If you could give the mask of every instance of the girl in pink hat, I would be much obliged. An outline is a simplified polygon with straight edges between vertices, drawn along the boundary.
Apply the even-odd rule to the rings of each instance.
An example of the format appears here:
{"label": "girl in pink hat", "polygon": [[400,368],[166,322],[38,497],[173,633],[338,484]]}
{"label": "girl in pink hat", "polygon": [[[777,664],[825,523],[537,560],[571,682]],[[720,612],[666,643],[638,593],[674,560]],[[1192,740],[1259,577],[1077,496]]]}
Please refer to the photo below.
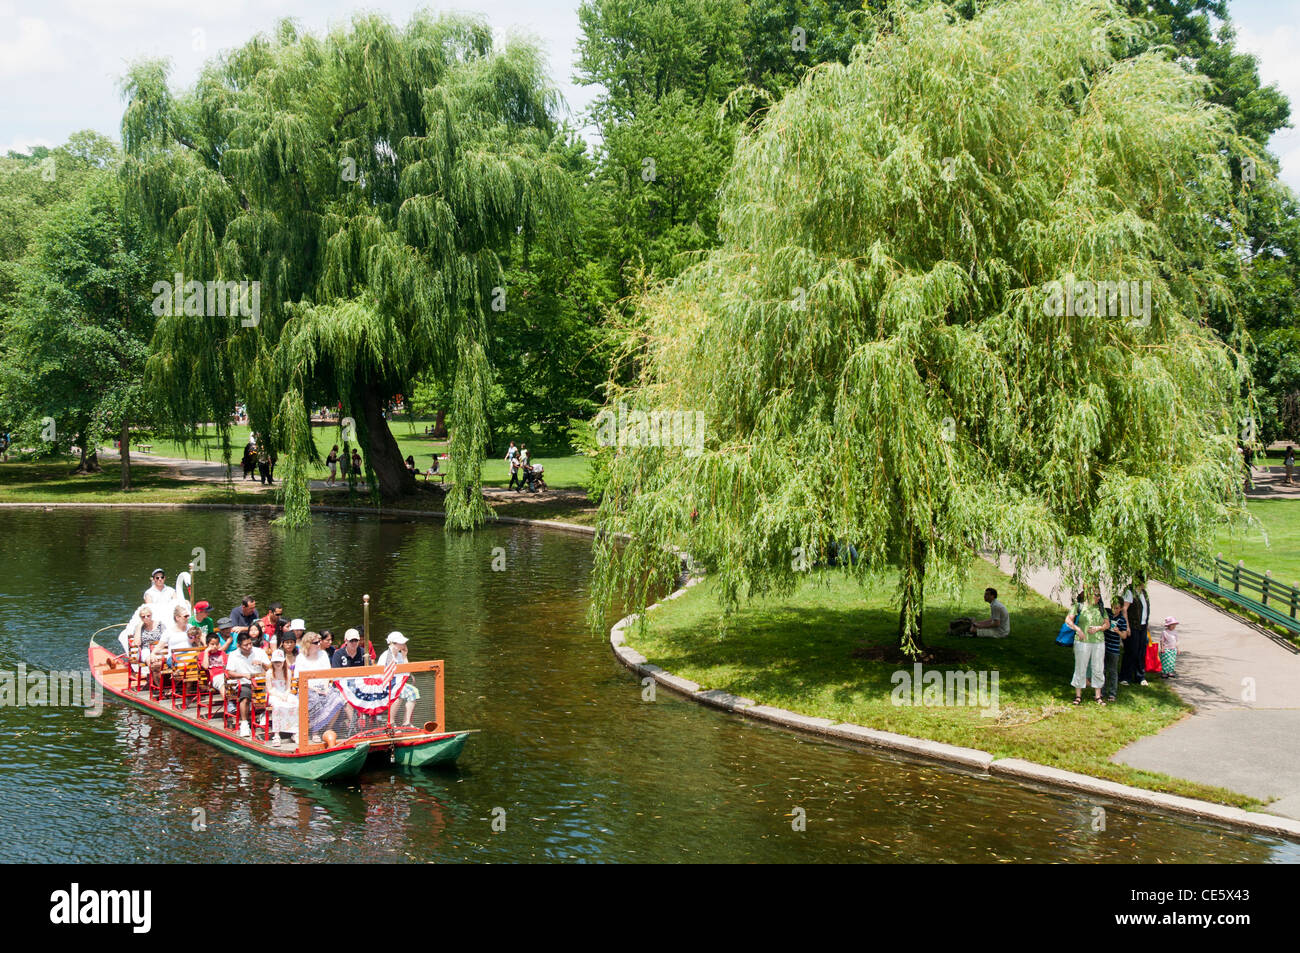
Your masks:
{"label": "girl in pink hat", "polygon": [[1163,678],[1176,678],[1175,667],[1178,652],[1178,638],[1177,631],[1178,621],[1173,616],[1168,616],[1164,621],[1164,627],[1160,639],[1160,651],[1161,673]]}

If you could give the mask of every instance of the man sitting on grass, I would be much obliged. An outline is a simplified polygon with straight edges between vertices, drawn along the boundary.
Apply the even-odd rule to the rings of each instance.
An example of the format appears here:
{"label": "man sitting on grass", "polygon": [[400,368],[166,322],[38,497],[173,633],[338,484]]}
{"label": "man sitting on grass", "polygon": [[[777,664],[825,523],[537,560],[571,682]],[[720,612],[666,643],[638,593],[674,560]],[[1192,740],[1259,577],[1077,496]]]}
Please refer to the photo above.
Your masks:
{"label": "man sitting on grass", "polygon": [[965,618],[953,620],[949,627],[949,634],[973,637],[1004,638],[1009,635],[1009,613],[1006,607],[998,598],[997,590],[989,586],[984,593],[984,599],[990,606],[990,618],[981,621]]}

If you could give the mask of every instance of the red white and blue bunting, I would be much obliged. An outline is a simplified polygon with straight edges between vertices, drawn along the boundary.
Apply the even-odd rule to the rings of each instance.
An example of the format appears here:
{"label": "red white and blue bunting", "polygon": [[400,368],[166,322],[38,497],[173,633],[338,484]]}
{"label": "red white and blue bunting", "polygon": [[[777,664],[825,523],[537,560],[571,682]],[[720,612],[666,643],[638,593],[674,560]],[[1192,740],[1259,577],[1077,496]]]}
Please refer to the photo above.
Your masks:
{"label": "red white and blue bunting", "polygon": [[336,682],[346,701],[352,708],[363,714],[371,716],[386,713],[400,694],[409,679],[409,674],[396,675],[390,680],[382,676],[358,677],[341,679]]}

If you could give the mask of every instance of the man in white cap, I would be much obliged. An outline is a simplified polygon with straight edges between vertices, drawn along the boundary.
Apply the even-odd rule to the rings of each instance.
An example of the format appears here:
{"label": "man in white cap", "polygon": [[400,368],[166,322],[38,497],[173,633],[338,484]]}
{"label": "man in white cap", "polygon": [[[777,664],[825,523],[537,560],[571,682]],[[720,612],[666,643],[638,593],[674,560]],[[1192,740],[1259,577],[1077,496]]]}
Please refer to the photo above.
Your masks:
{"label": "man in white cap", "polygon": [[165,583],[165,573],[163,569],[157,567],[152,574],[152,585],[144,591],[142,601],[147,604],[167,605],[176,601],[176,594],[174,589]]}
{"label": "man in white cap", "polygon": [[344,644],[336,650],[331,661],[332,667],[353,667],[364,666],[368,664],[367,653],[362,649],[358,630],[350,627],[344,634]]}

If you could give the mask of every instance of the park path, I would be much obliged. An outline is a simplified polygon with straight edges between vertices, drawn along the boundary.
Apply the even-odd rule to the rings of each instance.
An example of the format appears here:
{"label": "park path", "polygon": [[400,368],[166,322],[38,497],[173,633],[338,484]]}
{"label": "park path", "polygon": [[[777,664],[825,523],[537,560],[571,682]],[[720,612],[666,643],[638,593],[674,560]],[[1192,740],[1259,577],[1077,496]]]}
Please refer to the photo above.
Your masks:
{"label": "park path", "polygon": [[[227,468],[222,461],[168,457],[132,450],[131,459],[133,464],[161,465],[172,471],[175,476],[206,482],[225,484],[228,478]],[[534,493],[484,486],[483,491],[484,497],[528,503],[540,503],[559,500],[586,500],[586,491],[569,488],[554,488]],[[237,462],[230,469],[229,475],[236,490],[251,493],[261,493],[264,488],[259,479],[244,479],[242,468]],[[323,478],[309,480],[311,490],[347,492],[347,483],[340,479],[331,488]],[[102,460],[119,460],[119,452],[113,448],[99,448],[99,455]],[[280,486],[278,481],[267,489],[273,491]]]}
{"label": "park path", "polygon": [[[1113,760],[1132,766],[1221,787],[1268,802],[1265,811],[1300,820],[1300,655],[1235,617],[1176,588],[1154,581],[1149,584],[1151,628],[1158,633],[1166,615],[1179,619],[1179,652],[1176,678],[1168,683],[1196,712],[1153,736],[1142,738],[1118,752]],[[1066,607],[1073,595],[1062,590],[1060,574],[1049,569],[1026,573],[1025,585]],[[1145,691],[1141,686],[1120,686],[1121,700],[1124,693]],[[1011,561],[1004,556],[998,566],[1010,574]]]}

